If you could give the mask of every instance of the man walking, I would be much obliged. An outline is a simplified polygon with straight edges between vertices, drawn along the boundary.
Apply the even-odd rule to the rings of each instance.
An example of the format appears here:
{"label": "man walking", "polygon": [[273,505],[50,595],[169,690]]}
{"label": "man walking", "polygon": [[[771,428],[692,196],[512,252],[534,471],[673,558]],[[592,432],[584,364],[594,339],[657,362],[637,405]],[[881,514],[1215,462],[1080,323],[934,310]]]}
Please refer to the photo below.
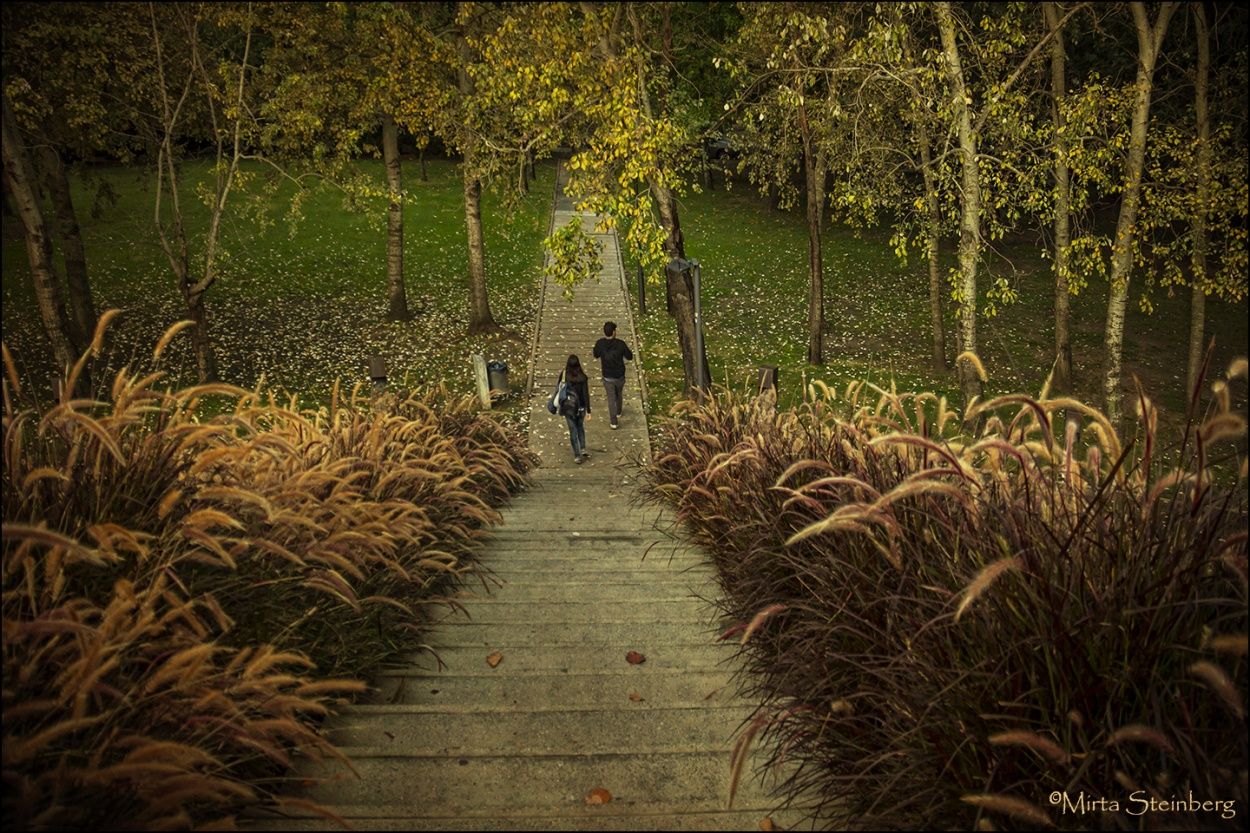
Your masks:
{"label": "man walking", "polygon": [[605,337],[598,340],[593,349],[593,356],[601,360],[602,376],[607,398],[610,427],[615,431],[618,427],[618,417],[622,409],[622,393],[625,380],[625,360],[633,360],[633,353],[624,341],[616,338],[616,324],[609,320],[603,327]]}

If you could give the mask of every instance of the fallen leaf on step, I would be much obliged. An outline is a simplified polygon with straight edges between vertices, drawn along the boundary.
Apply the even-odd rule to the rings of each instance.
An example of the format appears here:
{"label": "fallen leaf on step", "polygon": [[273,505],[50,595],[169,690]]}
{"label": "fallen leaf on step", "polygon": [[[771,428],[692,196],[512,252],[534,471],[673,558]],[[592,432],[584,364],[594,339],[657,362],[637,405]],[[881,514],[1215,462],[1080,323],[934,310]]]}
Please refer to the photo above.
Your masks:
{"label": "fallen leaf on step", "polygon": [[640,664],[645,662],[645,656],[632,650],[627,652],[626,657],[627,662],[634,664]]}
{"label": "fallen leaf on step", "polygon": [[760,829],[764,831],[783,831],[783,829],[777,825],[770,818],[762,819],[759,824]]}
{"label": "fallen leaf on step", "polygon": [[493,668],[498,666],[501,661],[502,661],[503,657],[502,653],[497,651],[486,658],[487,663]]}
{"label": "fallen leaf on step", "polygon": [[629,699],[634,702],[643,702],[644,698],[634,692],[629,695]]}
{"label": "fallen leaf on step", "polygon": [[595,788],[585,797],[585,804],[605,804],[611,802],[611,795],[606,789],[600,788]]}

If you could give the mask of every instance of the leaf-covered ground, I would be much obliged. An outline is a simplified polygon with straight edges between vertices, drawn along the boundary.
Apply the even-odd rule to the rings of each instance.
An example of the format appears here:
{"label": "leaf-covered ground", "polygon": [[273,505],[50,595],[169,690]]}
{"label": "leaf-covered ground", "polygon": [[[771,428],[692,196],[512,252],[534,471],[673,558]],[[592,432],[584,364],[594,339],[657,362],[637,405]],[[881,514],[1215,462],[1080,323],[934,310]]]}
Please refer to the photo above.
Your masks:
{"label": "leaf-covered ground", "polygon": [[[893,381],[902,390],[931,390],[958,402],[955,375],[930,370],[931,334],[929,326],[927,262],[913,253],[906,266],[893,255],[888,229],[856,232],[826,220],[823,237],[826,329],[823,367],[806,365],[808,276],[806,228],[802,211],[774,210],[743,181],[727,192],[718,180],[716,190],[687,194],[679,207],[688,258],[700,260],[707,353],[714,382],[742,391],[755,384],[759,365],[778,365],[782,404],[802,398],[802,378],[817,379],[840,391],[851,381],[866,379],[888,389]],[[986,397],[1022,391],[1038,394],[1053,361],[1053,281],[1040,237],[1022,235],[1013,241],[997,241],[979,280],[983,291],[997,275],[1006,277],[1019,295],[1018,302],[978,321],[979,353],[987,371]],[[1155,312],[1149,316],[1130,304],[1124,348],[1125,390],[1129,395],[1136,374],[1161,409],[1164,422],[1175,424],[1183,413],[1189,306],[1188,292],[1171,296],[1155,291]],[[664,289],[659,275],[647,287],[647,314],[638,316],[637,263],[626,258],[626,269],[646,361],[653,413],[664,413],[680,390],[682,372],[674,322],[664,311]],[[1096,283],[1072,300],[1072,330],[1077,396],[1097,404],[1108,287]],[[1217,339],[1213,365],[1222,372],[1233,357],[1247,354],[1247,305],[1208,299],[1206,337]],[[954,312],[948,289],[943,297],[947,362],[957,355]],[[954,265],[954,241],[946,241],[944,269]],[[1238,386],[1236,407],[1245,410],[1245,386]]]}
{"label": "leaf-covered ground", "polygon": [[[417,163],[404,165],[404,184],[412,199],[405,209],[405,275],[412,322],[385,322],[386,204],[380,200],[349,211],[340,191],[320,190],[306,203],[304,219],[292,230],[281,214],[285,203],[275,199],[263,225],[252,216],[233,215],[224,240],[229,255],[217,284],[207,294],[211,333],[223,381],[250,388],[264,378],[266,386],[298,393],[303,401],[327,399],[336,378],[345,386],[367,381],[363,363],[373,354],[385,356],[393,383],[404,386],[445,384],[451,390],[468,393],[474,390],[470,356],[476,352],[509,365],[513,405],[524,388],[553,184],[553,166],[538,165],[538,178],[515,215],[507,219],[493,194],[484,196],[487,276],[492,314],[515,338],[466,337],[468,289],[465,225],[459,169],[453,161],[427,161],[429,181],[423,183]],[[159,249],[150,216],[151,194],[136,179],[134,169],[116,167],[99,172],[119,198],[92,218],[90,191],[80,190],[80,211],[97,309],[121,308],[125,311],[110,331],[109,363],[116,366],[131,360],[143,368],[161,332],[186,316],[167,262]],[[25,251],[16,217],[4,217],[4,340],[37,390],[49,389],[50,359],[31,290]],[[189,379],[194,369],[187,339],[177,338],[163,358],[163,367],[177,378]],[[193,232],[202,234],[202,210],[191,219]],[[381,178],[380,164],[362,163],[364,168]],[[204,172],[204,166],[188,165],[188,171]]]}

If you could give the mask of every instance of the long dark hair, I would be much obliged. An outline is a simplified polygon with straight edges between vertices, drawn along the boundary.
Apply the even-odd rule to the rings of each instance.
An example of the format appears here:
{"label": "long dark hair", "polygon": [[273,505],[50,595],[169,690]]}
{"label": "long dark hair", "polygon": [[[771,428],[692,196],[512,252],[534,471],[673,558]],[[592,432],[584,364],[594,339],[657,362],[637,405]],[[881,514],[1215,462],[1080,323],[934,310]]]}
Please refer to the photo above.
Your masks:
{"label": "long dark hair", "polygon": [[571,354],[568,358],[565,370],[565,377],[567,382],[572,383],[576,383],[584,381],[588,378],[585,373],[580,362],[579,357],[575,354]]}

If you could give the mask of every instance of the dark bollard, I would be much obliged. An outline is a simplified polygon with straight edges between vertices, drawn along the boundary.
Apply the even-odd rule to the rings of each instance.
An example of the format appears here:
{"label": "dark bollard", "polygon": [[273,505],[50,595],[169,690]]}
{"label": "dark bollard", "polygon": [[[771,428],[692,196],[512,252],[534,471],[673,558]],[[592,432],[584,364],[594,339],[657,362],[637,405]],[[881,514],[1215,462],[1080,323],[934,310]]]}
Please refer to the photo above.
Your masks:
{"label": "dark bollard", "polygon": [[771,389],[775,395],[777,391],[777,383],[779,367],[770,365],[761,365],[758,369],[758,376],[757,395],[762,394],[766,391]]}
{"label": "dark bollard", "polygon": [[373,384],[373,395],[377,395],[381,393],[385,390],[387,382],[387,373],[386,362],[384,358],[380,356],[374,355],[369,358],[367,364],[369,375]]}

